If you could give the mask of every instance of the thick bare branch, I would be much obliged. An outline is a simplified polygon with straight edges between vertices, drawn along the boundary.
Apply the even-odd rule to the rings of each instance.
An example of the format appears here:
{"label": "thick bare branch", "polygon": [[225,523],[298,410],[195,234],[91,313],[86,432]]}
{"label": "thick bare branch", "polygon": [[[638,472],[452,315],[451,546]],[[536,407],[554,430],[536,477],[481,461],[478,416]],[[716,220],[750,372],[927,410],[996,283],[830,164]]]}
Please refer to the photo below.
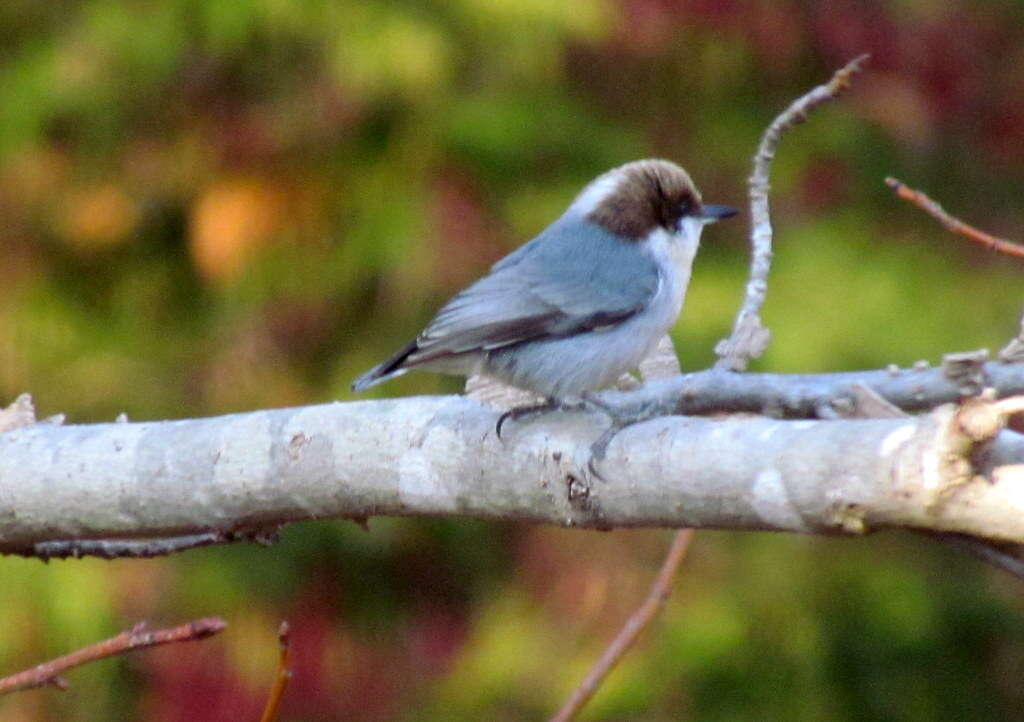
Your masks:
{"label": "thick bare branch", "polygon": [[[966,436],[952,407],[908,419],[792,421],[734,416],[718,420],[668,416],[624,429],[611,443],[598,481],[588,476],[589,446],[604,431],[606,420],[601,413],[555,413],[527,422],[508,424],[504,443],[494,436],[496,412],[464,397],[416,397],[263,411],[197,420],[69,426],[35,425],[0,434],[0,552],[35,554],[39,544],[70,539],[150,539],[216,532],[228,537],[297,520],[328,517],[364,518],[376,515],[456,516],[534,521],[595,528],[632,527],[706,527],[858,534],[877,527],[898,526],[957,532],[1005,541],[1024,542],[1024,437],[1006,431],[989,443],[978,432]],[[639,403],[658,385],[673,391],[673,381],[653,383],[619,398]]]}

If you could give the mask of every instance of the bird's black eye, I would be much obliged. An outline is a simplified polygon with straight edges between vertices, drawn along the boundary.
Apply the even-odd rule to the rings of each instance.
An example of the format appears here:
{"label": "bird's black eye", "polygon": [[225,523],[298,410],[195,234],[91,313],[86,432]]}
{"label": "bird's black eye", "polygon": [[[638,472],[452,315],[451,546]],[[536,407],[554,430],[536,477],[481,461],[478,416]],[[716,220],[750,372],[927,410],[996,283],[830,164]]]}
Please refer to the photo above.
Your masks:
{"label": "bird's black eye", "polygon": [[676,197],[671,199],[667,198],[662,198],[660,211],[662,227],[673,232],[679,232],[682,220],[691,214],[694,209],[694,202],[692,196],[686,194],[682,198]]}
{"label": "bird's black eye", "polygon": [[691,217],[697,209],[694,200],[691,196],[687,195],[673,207],[673,218],[672,229],[677,233],[682,230],[683,222],[686,218]]}

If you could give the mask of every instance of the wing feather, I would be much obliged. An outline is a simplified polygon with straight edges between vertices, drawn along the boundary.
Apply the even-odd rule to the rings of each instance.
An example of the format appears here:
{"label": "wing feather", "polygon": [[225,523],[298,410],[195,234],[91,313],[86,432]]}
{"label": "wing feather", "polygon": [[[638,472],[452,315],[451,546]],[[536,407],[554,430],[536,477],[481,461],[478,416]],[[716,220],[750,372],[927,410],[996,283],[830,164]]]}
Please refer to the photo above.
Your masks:
{"label": "wing feather", "polygon": [[490,274],[464,290],[443,307],[415,342],[416,347],[402,365],[413,365],[443,356],[496,348],[548,336],[567,336],[623,322],[645,308],[659,288],[659,271],[654,259],[640,251],[633,242],[623,240],[594,225],[578,219],[563,217],[533,240],[494,265]]}

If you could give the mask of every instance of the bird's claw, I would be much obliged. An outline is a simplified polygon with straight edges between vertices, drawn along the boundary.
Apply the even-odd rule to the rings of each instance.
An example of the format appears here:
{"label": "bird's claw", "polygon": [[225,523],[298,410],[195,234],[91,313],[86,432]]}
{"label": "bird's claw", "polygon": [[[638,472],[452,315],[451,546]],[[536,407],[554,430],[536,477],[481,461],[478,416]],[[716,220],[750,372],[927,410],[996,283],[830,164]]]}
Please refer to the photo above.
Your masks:
{"label": "bird's claw", "polygon": [[495,430],[496,435],[499,440],[501,439],[501,431],[505,422],[510,419],[514,421],[526,416],[553,410],[566,408],[563,404],[553,399],[549,399],[542,403],[528,406],[514,407],[503,412],[499,417],[496,423]]}
{"label": "bird's claw", "polygon": [[504,411],[499,417],[495,426],[495,432],[498,439],[502,439],[502,429],[506,421],[510,420],[514,421],[534,414],[557,410],[566,411],[577,411],[587,409],[597,410],[609,417],[612,423],[590,447],[590,457],[587,463],[587,469],[593,476],[601,481],[605,480],[597,468],[597,464],[604,460],[609,445],[616,435],[623,429],[641,420],[632,417],[620,418],[616,413],[615,409],[587,394],[580,403],[568,403],[551,397],[541,404],[517,407]]}
{"label": "bird's claw", "polygon": [[604,478],[596,468],[596,464],[604,460],[609,445],[613,438],[624,427],[613,423],[611,427],[605,430],[602,434],[590,447],[590,457],[587,464],[588,470],[593,476],[602,481],[606,481]]}

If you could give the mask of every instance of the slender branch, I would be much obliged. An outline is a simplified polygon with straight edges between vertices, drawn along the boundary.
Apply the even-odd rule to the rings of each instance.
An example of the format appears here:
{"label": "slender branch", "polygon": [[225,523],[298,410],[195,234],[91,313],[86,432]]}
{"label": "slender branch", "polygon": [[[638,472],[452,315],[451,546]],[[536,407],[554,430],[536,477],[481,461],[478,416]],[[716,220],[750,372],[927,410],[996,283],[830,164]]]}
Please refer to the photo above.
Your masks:
{"label": "slender branch", "polygon": [[574,718],[595,693],[605,678],[637,640],[640,634],[664,606],[671,592],[672,583],[685,556],[694,535],[693,529],[683,529],[676,534],[671,547],[645,600],[629,619],[565,704],[552,719],[552,722],[567,722]]}
{"label": "slender branch", "polygon": [[280,653],[278,666],[274,684],[261,718],[260,722],[273,722],[277,719],[281,701],[292,675],[289,657],[290,633],[290,627],[287,621],[282,621],[278,633],[280,648]]}
{"label": "slender branch", "polygon": [[928,533],[929,537],[936,538],[950,546],[957,548],[970,554],[976,558],[1000,569],[1020,579],[1024,579],[1024,545],[1011,543],[1003,544],[994,543],[955,533]]}
{"label": "slender branch", "polygon": [[70,669],[104,658],[143,648],[165,644],[203,639],[221,631],[228,625],[222,619],[210,617],[175,627],[153,631],[146,630],[145,623],[139,623],[131,629],[109,639],[99,642],[32,668],[0,679],[0,695],[31,688],[52,684],[62,688],[66,686],[60,675]]}
{"label": "slender branch", "polygon": [[834,99],[850,87],[854,75],[860,72],[869,55],[865,54],[856,58],[836,72],[828,83],[816,87],[795,101],[770,124],[763,135],[753,161],[753,170],[748,182],[751,214],[751,242],[753,257],[744,300],[730,336],[717,344],[715,351],[719,358],[715,369],[739,371],[745,370],[749,362],[762,354],[770,340],[770,332],[763,325],[759,315],[765,299],[772,255],[772,232],[768,198],[770,171],[777,147],[785,132],[806,120],[810,112],[826,102]]}
{"label": "slender branch", "polygon": [[856,401],[857,389],[865,387],[903,411],[920,412],[975,394],[983,387],[993,387],[999,397],[1024,394],[1024,364],[981,363],[978,372],[981,382],[968,385],[945,365],[932,367],[921,361],[908,370],[894,366],[880,370],[809,374],[733,373],[714,370],[701,371],[649,383],[633,392],[605,392],[601,397],[603,402],[613,405],[624,417],[632,414],[642,419],[671,414],[698,415],[745,412],[785,418],[819,418],[823,408],[841,406]]}
{"label": "slender branch", "polygon": [[215,531],[153,539],[73,539],[48,541],[36,543],[31,550],[15,551],[15,555],[36,557],[44,561],[51,559],[79,558],[88,556],[106,559],[127,558],[150,558],[168,555],[191,549],[241,542],[249,542],[268,546],[278,541],[280,527],[276,525],[264,529],[242,530],[227,532]]}
{"label": "slender branch", "polygon": [[199,534],[187,535],[162,539],[142,540],[123,540],[115,539],[101,540],[77,539],[46,541],[35,544],[29,556],[37,557],[45,561],[52,559],[77,558],[92,556],[105,559],[126,558],[149,558],[216,544],[223,544],[234,540],[220,532],[207,532]]}
{"label": "slender branch", "polygon": [[891,177],[887,177],[884,183],[902,199],[906,200],[930,215],[942,224],[949,231],[966,237],[995,251],[1009,255],[1024,258],[1024,246],[992,235],[976,228],[951,215],[943,209],[940,204],[921,191],[910,188],[900,181]]}

